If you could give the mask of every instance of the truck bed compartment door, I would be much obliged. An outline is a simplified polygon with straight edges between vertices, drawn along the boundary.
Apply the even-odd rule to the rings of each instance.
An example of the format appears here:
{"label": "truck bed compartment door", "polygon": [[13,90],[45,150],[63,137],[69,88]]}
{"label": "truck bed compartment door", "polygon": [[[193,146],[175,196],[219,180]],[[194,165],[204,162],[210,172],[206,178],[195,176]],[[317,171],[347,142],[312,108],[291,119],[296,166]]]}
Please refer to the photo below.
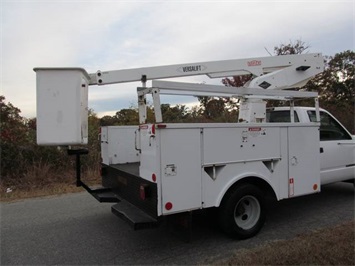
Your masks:
{"label": "truck bed compartment door", "polygon": [[196,209],[201,207],[201,137],[199,128],[185,129],[167,129],[161,130],[161,166],[162,188],[162,212],[165,214]]}
{"label": "truck bed compartment door", "polygon": [[320,191],[320,159],[319,152],[320,148],[319,146],[318,127],[289,127],[288,131],[289,161],[289,197],[304,195]]}

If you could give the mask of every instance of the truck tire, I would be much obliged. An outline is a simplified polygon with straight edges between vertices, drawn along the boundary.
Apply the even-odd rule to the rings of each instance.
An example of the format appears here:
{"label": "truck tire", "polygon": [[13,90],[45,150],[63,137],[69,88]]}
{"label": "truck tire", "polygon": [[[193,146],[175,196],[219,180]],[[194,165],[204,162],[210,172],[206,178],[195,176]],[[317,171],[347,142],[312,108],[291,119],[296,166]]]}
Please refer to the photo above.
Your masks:
{"label": "truck tire", "polygon": [[226,194],[219,209],[219,223],[223,231],[234,238],[241,239],[246,239],[255,236],[261,229],[265,221],[265,200],[262,191],[256,186],[249,184],[242,184]]}

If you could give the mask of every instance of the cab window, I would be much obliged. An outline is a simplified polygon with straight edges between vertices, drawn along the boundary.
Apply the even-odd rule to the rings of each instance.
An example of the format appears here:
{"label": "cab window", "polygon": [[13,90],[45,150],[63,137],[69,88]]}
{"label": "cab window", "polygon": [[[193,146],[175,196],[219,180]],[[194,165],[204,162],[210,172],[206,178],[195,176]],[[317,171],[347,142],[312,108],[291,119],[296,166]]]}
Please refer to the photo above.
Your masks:
{"label": "cab window", "polygon": [[[283,110],[281,111],[268,111],[266,115],[267,122],[274,123],[289,123],[291,122],[290,111],[288,110]],[[294,118],[295,122],[299,122],[299,119],[297,114],[294,110]]]}
{"label": "cab window", "polygon": [[[337,121],[327,113],[321,111],[320,114],[321,125],[320,128],[320,139],[321,141],[334,140],[342,140],[351,139],[351,137]],[[307,111],[309,117],[311,122],[316,122],[316,115],[315,111]]]}

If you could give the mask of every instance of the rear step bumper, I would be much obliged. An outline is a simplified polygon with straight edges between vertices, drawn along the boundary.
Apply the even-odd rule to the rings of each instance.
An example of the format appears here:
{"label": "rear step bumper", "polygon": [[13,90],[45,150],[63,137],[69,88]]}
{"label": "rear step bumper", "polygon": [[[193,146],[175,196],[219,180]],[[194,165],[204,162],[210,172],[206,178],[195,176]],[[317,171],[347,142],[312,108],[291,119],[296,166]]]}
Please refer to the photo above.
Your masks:
{"label": "rear step bumper", "polygon": [[88,186],[83,182],[81,180],[77,180],[77,185],[78,185],[82,187],[97,200],[102,203],[107,203],[111,202],[112,203],[116,202],[120,202],[121,199],[109,188],[99,188],[93,189]]}
{"label": "rear step bumper", "polygon": [[95,198],[95,199],[102,203],[107,203],[111,202],[112,203],[116,202],[120,202],[120,199],[109,189],[103,188],[99,188],[101,189],[94,189],[88,192]]}
{"label": "rear step bumper", "polygon": [[132,226],[134,230],[144,229],[156,227],[158,226],[158,220],[152,217],[141,210],[135,206],[124,200],[123,200],[118,203],[112,206],[111,209],[112,213],[116,215],[121,218],[127,222]]}
{"label": "rear step bumper", "polygon": [[[142,210],[123,199],[114,192],[119,188],[112,189],[105,187],[103,188],[93,189],[86,185],[81,179],[81,167],[80,156],[89,152],[85,149],[72,150],[68,149],[68,155],[75,155],[76,159],[76,184],[78,187],[82,187],[86,190],[96,199],[100,202],[119,202],[111,208],[113,213],[128,222],[135,230],[155,227],[158,226],[158,220],[144,212]],[[138,192],[142,184],[146,185],[150,183],[151,191],[151,198],[156,197],[157,190],[157,186],[153,183],[145,180],[130,173],[123,172],[118,169],[115,169],[122,173],[129,175],[130,179],[124,179],[125,183],[124,186],[130,186],[131,190],[134,189]],[[150,199],[150,203],[143,205],[152,206],[156,206],[156,201]],[[132,195],[128,189],[130,197]],[[125,166],[133,166],[128,164]],[[133,200],[138,201],[134,197]],[[135,167],[139,165],[134,164]],[[153,214],[155,211],[153,208]]]}
{"label": "rear step bumper", "polygon": [[114,194],[110,188],[101,188],[93,189],[86,185],[81,179],[81,165],[80,156],[83,155],[88,154],[88,150],[86,149],[68,149],[67,151],[68,155],[75,155],[76,159],[76,186],[78,187],[82,187],[88,192],[96,199],[100,202],[119,202],[120,200],[115,193]]}

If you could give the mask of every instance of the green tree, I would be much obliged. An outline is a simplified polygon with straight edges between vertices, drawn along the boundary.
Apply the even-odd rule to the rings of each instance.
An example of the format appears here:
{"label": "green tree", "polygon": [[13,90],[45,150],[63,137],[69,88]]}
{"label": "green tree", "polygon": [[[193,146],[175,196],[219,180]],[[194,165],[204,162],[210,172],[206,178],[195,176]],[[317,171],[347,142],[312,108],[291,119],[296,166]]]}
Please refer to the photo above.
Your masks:
{"label": "green tree", "polygon": [[88,143],[87,148],[89,152],[87,156],[83,156],[83,170],[88,171],[92,171],[99,175],[100,163],[100,145],[101,143],[99,138],[100,128],[100,120],[97,116],[93,109],[89,109],[88,114]]}
{"label": "green tree", "polygon": [[348,104],[353,106],[355,102],[355,52],[348,50],[343,52],[335,54],[335,57],[329,57],[326,63],[326,68],[322,75],[320,79],[320,88],[321,100],[328,101],[332,101],[336,104]]}
{"label": "green tree", "polygon": [[306,85],[306,89],[310,91],[317,91],[319,94],[320,102],[320,106],[326,109],[336,116],[350,132],[355,133],[354,111],[355,105],[355,51],[346,50],[346,51],[338,53],[333,56],[329,56],[325,57],[325,68],[324,72],[318,75]]}
{"label": "green tree", "polygon": [[188,111],[185,105],[177,105],[172,107],[170,104],[162,104],[161,107],[162,114],[163,118],[163,121],[168,123],[171,122],[182,122],[186,121],[189,116]]}
{"label": "green tree", "polygon": [[131,108],[127,109],[122,109],[116,113],[114,117],[115,121],[115,124],[120,125],[138,125],[139,123],[139,117],[138,110],[136,109]]}
{"label": "green tree", "polygon": [[116,121],[115,117],[107,115],[105,116],[103,116],[100,120],[100,125],[103,126],[110,126],[115,125]]}
{"label": "green tree", "polygon": [[[310,47],[311,46],[307,44],[301,40],[296,40],[295,42],[291,41],[289,42],[291,43],[283,44],[283,43],[278,46],[275,46],[274,49],[274,55],[285,55],[302,54],[307,51]],[[271,55],[273,54],[268,53]]]}
{"label": "green tree", "polygon": [[25,122],[25,120],[20,114],[21,110],[10,103],[5,103],[5,96],[0,96],[0,105],[1,117],[0,121],[1,137],[1,141],[0,145],[1,149],[1,173],[2,177],[10,175],[16,175],[20,174],[23,169],[24,162],[23,151],[27,142],[28,138]]}
{"label": "green tree", "polygon": [[207,102],[205,111],[204,113],[207,118],[212,119],[217,119],[221,117],[224,114],[225,110],[225,101],[221,98],[212,98]]}
{"label": "green tree", "polygon": [[0,96],[0,107],[1,117],[0,121],[1,135],[1,139],[2,143],[14,143],[21,144],[27,141],[27,134],[26,130],[25,119],[20,115],[21,111],[20,109],[12,105],[10,102],[6,103],[4,96]]}

